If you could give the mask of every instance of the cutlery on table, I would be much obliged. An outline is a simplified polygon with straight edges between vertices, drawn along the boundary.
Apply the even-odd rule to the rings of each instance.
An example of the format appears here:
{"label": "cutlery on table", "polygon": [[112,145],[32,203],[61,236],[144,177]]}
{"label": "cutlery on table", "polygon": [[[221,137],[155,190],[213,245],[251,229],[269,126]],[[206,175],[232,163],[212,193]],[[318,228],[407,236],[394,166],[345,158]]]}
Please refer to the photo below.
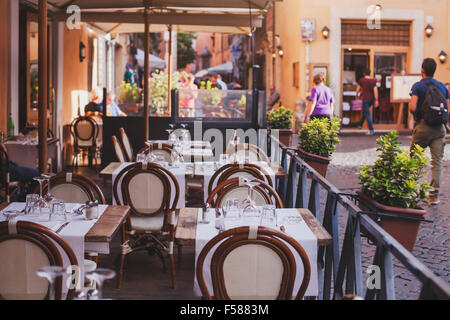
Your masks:
{"label": "cutlery on table", "polygon": [[70,222],[68,222],[70,221],[66,222],[59,227],[56,231],[57,234],[62,231],[62,229],[66,227]]}

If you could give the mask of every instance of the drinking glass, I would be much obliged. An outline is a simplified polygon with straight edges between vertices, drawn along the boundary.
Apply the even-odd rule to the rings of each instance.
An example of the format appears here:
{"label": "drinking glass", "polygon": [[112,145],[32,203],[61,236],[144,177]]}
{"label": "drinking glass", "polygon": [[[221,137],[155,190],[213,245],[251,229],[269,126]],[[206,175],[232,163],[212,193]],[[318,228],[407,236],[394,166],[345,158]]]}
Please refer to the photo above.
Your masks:
{"label": "drinking glass", "polygon": [[260,224],[263,226],[274,227],[272,226],[276,225],[277,220],[275,206],[271,204],[266,204],[268,205],[264,205],[262,209],[261,222]]}
{"label": "drinking glass", "polygon": [[146,143],[148,147],[148,150],[146,155],[144,154],[145,157],[147,162],[154,162],[155,160],[155,155],[153,153],[153,144],[150,140],[148,143]]}
{"label": "drinking glass", "polygon": [[179,165],[181,162],[181,157],[182,149],[180,144],[179,143],[175,143],[173,146],[171,155],[172,163],[175,165]]}
{"label": "drinking glass", "polygon": [[22,212],[18,210],[9,210],[7,211],[3,211],[2,213],[5,217],[7,222],[8,221],[13,220],[15,218],[20,215],[21,215]]}
{"label": "drinking glass", "polygon": [[40,187],[40,192],[37,206],[39,209],[39,213],[41,216],[43,209],[48,208],[48,204],[43,197],[42,192],[43,194],[42,184],[45,180],[46,179],[42,176],[39,176],[37,177],[32,178],[39,183]]}
{"label": "drinking glass", "polygon": [[67,219],[65,204],[64,200],[58,199],[53,199],[50,204],[50,208],[49,221],[66,221]]}
{"label": "drinking glass", "polygon": [[223,214],[224,212],[224,217],[228,220],[238,220],[240,217],[240,204],[238,199],[228,199],[222,208]]}
{"label": "drinking glass", "polygon": [[97,294],[96,296],[98,300],[102,300],[102,289],[104,281],[110,279],[114,278],[116,276],[116,272],[114,270],[103,268],[98,268],[93,271],[86,274],[86,278],[87,278],[92,281],[95,281],[97,286]]}
{"label": "drinking glass", "polygon": [[49,289],[49,300],[54,300],[56,299],[55,292],[55,279],[67,273],[67,269],[65,267],[59,266],[46,266],[37,270],[36,274],[40,277],[46,278],[50,284]]}
{"label": "drinking glass", "polygon": [[147,158],[146,154],[144,153],[138,153],[136,157],[136,162],[141,163],[142,163],[146,162]]}
{"label": "drinking glass", "polygon": [[35,213],[36,207],[38,206],[39,202],[39,195],[37,194],[29,194],[25,196],[27,197],[26,198],[25,215],[34,215]]}

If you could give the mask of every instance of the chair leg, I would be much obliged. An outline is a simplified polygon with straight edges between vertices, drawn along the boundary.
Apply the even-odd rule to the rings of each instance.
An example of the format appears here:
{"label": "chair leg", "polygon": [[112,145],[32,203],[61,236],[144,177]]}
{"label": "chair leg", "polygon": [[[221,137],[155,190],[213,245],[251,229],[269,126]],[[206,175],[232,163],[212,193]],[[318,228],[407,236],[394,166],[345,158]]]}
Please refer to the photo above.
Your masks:
{"label": "chair leg", "polygon": [[122,284],[123,274],[124,267],[127,254],[122,253],[120,257],[120,263],[118,271],[117,280],[117,289],[120,289]]}
{"label": "chair leg", "polygon": [[174,256],[172,252],[171,254],[169,254],[170,272],[171,272],[172,288],[175,289],[176,287],[176,274],[175,269]]}
{"label": "chair leg", "polygon": [[178,244],[178,264],[181,265],[182,261],[182,248],[183,248],[181,244]]}

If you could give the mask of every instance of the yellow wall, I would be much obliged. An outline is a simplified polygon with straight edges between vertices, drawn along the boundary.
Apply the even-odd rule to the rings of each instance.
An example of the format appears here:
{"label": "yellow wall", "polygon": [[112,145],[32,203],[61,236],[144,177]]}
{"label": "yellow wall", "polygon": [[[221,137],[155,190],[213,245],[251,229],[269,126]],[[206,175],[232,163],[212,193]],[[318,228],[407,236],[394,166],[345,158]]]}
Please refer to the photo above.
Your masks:
{"label": "yellow wall", "polygon": [[[424,58],[431,57],[438,61],[438,53],[443,50],[450,56],[450,0],[398,0],[394,1],[386,0],[363,0],[359,1],[351,0],[284,0],[275,4],[275,33],[280,35],[284,53],[283,58],[277,57],[275,74],[276,74],[275,87],[281,94],[283,103],[290,108],[294,108],[296,99],[306,99],[306,85],[305,42],[300,40],[300,19],[305,18],[316,18],[316,40],[310,44],[310,63],[328,63],[330,59],[330,40],[322,38],[320,31],[326,24],[330,29],[331,7],[351,10],[355,8],[364,9],[373,4],[380,4],[383,9],[419,10],[423,11],[426,20],[426,16],[433,16],[434,20],[432,24],[435,32],[431,38],[427,38],[423,32],[424,46],[423,54]],[[439,61],[436,78],[444,82],[450,82],[450,58],[443,66]],[[292,66],[295,61],[300,61],[300,85],[298,89],[293,86],[293,75]],[[341,48],[333,48],[333,52],[338,53]],[[268,57],[272,54],[268,52]]]}
{"label": "yellow wall", "polygon": [[9,0],[0,0],[0,68],[1,72],[0,73],[0,131],[5,132],[6,137],[8,110],[9,100],[8,95],[9,87],[8,83],[9,73],[9,9]]}

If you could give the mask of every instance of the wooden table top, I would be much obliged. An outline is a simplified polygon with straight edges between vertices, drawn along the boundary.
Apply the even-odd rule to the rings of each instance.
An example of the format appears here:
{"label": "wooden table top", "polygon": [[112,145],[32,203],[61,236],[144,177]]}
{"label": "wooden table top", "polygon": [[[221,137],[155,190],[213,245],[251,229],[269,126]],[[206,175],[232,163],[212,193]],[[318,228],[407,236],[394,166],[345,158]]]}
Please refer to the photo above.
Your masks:
{"label": "wooden table top", "polygon": [[[126,206],[115,206],[109,205],[98,221],[95,223],[85,236],[85,242],[111,242],[114,237],[120,229],[130,211],[130,207]],[[3,202],[0,206],[0,210],[3,210],[8,204]]]}
{"label": "wooden table top", "polygon": [[[180,209],[175,237],[175,238],[179,244],[189,246],[195,246],[198,212],[199,208],[184,208]],[[331,236],[309,210],[304,208],[299,208],[297,209],[306,223],[317,238],[319,246],[326,246],[332,243],[332,238]]]}
{"label": "wooden table top", "polygon": [[[99,174],[100,177],[108,179],[111,179],[113,174],[115,171],[121,164],[120,162],[112,162],[104,168]],[[275,174],[276,179],[277,178],[286,178],[288,175],[284,170],[278,163],[273,162],[269,164]]]}

